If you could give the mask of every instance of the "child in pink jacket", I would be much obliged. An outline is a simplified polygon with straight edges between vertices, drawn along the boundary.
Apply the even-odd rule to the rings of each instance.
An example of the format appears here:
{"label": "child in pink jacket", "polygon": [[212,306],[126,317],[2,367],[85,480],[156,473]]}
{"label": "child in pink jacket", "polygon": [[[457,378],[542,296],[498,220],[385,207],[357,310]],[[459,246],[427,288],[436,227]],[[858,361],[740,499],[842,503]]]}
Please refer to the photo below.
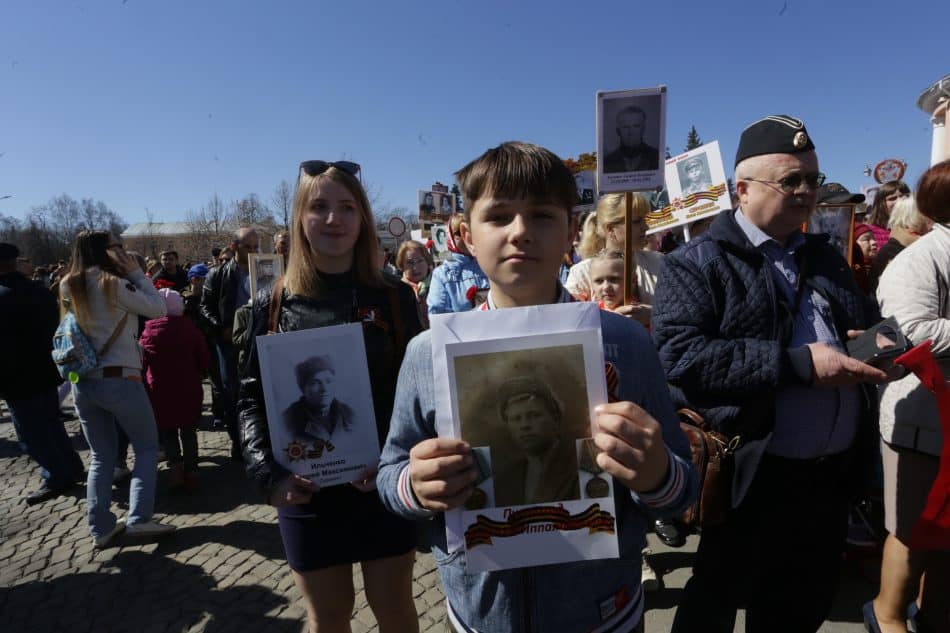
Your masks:
{"label": "child in pink jacket", "polygon": [[203,396],[202,377],[210,362],[208,348],[200,331],[184,314],[184,303],[180,294],[170,289],[161,289],[167,308],[167,316],[148,321],[139,340],[143,353],[143,367],[148,394],[153,408],[161,442],[170,466],[172,488],[185,487],[191,491],[198,486],[197,462],[198,454],[196,430],[201,417]]}

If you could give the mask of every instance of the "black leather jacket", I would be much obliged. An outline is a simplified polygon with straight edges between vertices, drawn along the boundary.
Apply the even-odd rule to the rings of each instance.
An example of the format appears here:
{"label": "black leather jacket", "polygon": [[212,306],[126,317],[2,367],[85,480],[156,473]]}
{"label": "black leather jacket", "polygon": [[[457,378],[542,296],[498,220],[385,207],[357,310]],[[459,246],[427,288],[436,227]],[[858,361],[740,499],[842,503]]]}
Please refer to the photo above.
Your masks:
{"label": "black leather jacket", "polygon": [[[342,275],[323,275],[327,289],[323,297],[315,299],[283,293],[279,319],[279,330],[285,332],[363,321],[364,339],[378,433],[381,447],[388,432],[399,369],[408,341],[422,330],[413,293],[409,286],[400,282],[381,288],[376,288],[356,283],[349,272]],[[249,325],[249,334],[244,352],[245,363],[240,369],[242,375],[238,406],[239,425],[242,430],[242,444],[247,473],[265,496],[289,473],[274,460],[270,438],[255,338],[268,332],[269,297],[261,292],[255,299]],[[400,311],[401,328],[397,328],[393,313],[394,308]]]}
{"label": "black leather jacket", "polygon": [[240,279],[237,269],[239,264],[232,258],[225,265],[212,268],[203,284],[200,308],[201,315],[210,327],[219,334],[224,331],[233,327],[234,316],[237,306],[237,285]]}

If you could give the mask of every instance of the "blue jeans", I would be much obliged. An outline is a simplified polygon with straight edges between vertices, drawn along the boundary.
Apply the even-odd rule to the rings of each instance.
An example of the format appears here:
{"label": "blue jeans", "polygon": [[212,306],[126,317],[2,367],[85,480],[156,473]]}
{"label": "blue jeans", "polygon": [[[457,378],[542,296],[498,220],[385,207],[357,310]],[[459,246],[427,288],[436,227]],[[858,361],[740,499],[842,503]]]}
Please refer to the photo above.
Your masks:
{"label": "blue jeans", "polygon": [[83,379],[73,386],[74,396],[84,433],[90,448],[91,457],[87,485],[87,511],[91,532],[97,538],[109,533],[116,525],[116,517],[111,511],[112,480],[117,450],[117,424],[127,433],[134,449],[135,461],[130,487],[128,525],[146,522],[151,518],[154,506],[157,475],[158,432],[150,402],[142,382],[121,378]]}
{"label": "blue jeans", "polygon": [[50,387],[33,396],[15,400],[7,400],[15,430],[28,455],[41,466],[41,475],[49,488],[60,489],[73,485],[84,471],[82,461],[73,447],[59,415],[59,400],[56,387]]}

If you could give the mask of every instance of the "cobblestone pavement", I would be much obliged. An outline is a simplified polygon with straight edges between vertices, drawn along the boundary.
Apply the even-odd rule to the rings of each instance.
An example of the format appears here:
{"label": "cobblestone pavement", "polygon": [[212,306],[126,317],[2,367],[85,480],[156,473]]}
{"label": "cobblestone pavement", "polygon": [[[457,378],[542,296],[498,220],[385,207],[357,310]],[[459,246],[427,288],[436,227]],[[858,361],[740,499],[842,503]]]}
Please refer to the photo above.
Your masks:
{"label": "cobblestone pavement", "polygon": [[[5,409],[0,410],[0,587],[0,633],[91,632],[155,633],[197,631],[216,633],[252,631],[295,633],[305,630],[305,614],[284,559],[274,510],[257,502],[240,465],[230,461],[227,433],[199,430],[201,490],[190,495],[168,492],[166,465],[160,465],[155,517],[179,527],[176,533],[156,543],[136,542],[125,536],[109,549],[95,551],[86,524],[84,487],[77,487],[68,495],[31,507],[22,498],[41,484],[37,467],[21,451]],[[686,579],[696,540],[693,536],[686,548],[676,550],[654,547],[653,563],[665,574],[665,589],[648,595],[647,631],[668,631]],[[860,604],[874,594],[874,561],[846,568],[844,586],[830,621],[821,629],[822,633],[856,633],[864,630],[859,623]],[[422,631],[445,631],[445,607],[434,562],[429,554],[417,554],[413,591]],[[358,592],[352,622],[353,633],[378,630],[367,605],[358,568],[353,575]],[[127,509],[128,485],[114,488],[113,509],[121,518]],[[89,457],[77,420],[65,424],[86,463]]]}

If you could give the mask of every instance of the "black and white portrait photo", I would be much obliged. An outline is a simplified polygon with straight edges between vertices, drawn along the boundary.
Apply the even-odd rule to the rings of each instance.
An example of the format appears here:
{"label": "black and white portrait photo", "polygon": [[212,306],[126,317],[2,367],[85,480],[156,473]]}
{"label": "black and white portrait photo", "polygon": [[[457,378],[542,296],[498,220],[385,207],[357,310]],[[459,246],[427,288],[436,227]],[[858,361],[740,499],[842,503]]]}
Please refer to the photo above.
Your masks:
{"label": "black and white portrait photo", "polygon": [[431,219],[436,212],[435,199],[436,193],[431,191],[423,190],[418,190],[418,207],[420,219]]}
{"label": "black and white portrait photo", "polygon": [[283,274],[282,267],[283,262],[281,256],[276,254],[251,254],[249,257],[249,281],[251,297],[255,298],[259,290],[266,290],[272,288],[276,280]]}
{"label": "black and white portrait photo", "polygon": [[439,214],[444,218],[448,218],[454,213],[455,201],[454,195],[450,193],[441,193],[439,202]]}
{"label": "black and white portrait photo", "polygon": [[665,86],[656,89],[636,90],[598,93],[597,124],[598,134],[599,192],[606,193],[617,191],[647,190],[663,185],[665,146]]}
{"label": "black and white portrait photo", "polygon": [[574,174],[579,203],[574,212],[593,209],[595,202],[594,180],[595,176],[594,171],[590,170],[585,170]]}
{"label": "black and white portrait photo", "polygon": [[681,195],[685,196],[694,193],[705,191],[713,185],[707,157],[705,154],[699,154],[677,163],[677,171],[679,178]]}
{"label": "black and white portrait photo", "polygon": [[257,340],[268,425],[275,459],[290,471],[309,477],[322,486],[353,481],[365,469],[374,466],[379,454],[379,443],[361,324],[357,323],[261,336]]}
{"label": "black and white portrait photo", "polygon": [[590,437],[590,423],[581,345],[562,346],[461,356],[454,361],[459,392],[459,409],[462,437],[473,446],[490,447],[495,507],[514,506],[580,499],[576,439]]}
{"label": "black and white portrait photo", "polygon": [[851,260],[851,248],[854,219],[854,206],[833,206],[817,205],[816,210],[808,220],[807,233],[824,233],[828,235],[831,243],[850,264]]}

